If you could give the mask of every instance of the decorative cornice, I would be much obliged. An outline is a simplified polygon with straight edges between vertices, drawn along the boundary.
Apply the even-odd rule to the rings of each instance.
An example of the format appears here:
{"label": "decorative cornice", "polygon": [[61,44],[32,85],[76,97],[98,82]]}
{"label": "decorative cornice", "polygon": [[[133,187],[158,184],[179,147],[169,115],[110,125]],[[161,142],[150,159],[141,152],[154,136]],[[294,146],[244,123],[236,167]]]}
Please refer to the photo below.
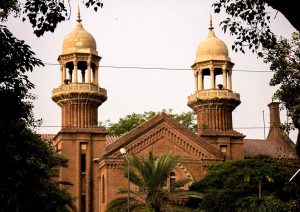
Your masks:
{"label": "decorative cornice", "polygon": [[[188,102],[189,104],[193,104],[193,102],[198,102],[201,104],[223,103],[224,103],[228,102],[226,100],[234,100],[234,102],[240,102],[240,94],[230,91],[232,90],[224,89],[206,89],[204,90],[200,90],[196,92],[196,93],[189,96],[188,97]],[[225,99],[225,101],[222,102],[222,99]],[[213,100],[210,102],[208,101]]]}
{"label": "decorative cornice", "polygon": [[208,61],[196,62],[191,66],[193,70],[200,71],[204,69],[211,68],[213,66],[215,68],[223,68],[225,65],[226,69],[232,70],[234,63],[228,60],[206,60]]}
{"label": "decorative cornice", "polygon": [[52,92],[52,100],[61,106],[68,104],[73,104],[84,103],[93,104],[98,106],[102,104],[107,98],[107,92],[105,89],[91,83],[71,83],[66,85],[62,85],[58,88],[53,89]]}
{"label": "decorative cornice", "polygon": [[90,59],[92,63],[98,64],[101,59],[101,57],[100,56],[88,53],[68,53],[70,54],[66,54],[60,55],[57,60],[63,63],[72,62],[75,58],[78,61],[88,61]]}

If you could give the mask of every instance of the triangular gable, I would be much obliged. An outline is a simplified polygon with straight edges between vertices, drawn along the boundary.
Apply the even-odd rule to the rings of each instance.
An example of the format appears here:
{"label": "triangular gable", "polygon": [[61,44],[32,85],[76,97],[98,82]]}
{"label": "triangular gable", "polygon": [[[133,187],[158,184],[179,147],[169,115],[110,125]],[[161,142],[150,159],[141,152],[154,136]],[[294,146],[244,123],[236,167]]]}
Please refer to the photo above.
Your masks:
{"label": "triangular gable", "polygon": [[201,159],[223,160],[224,156],[213,146],[205,139],[201,138],[193,132],[189,130],[165,113],[160,113],[144,123],[122,136],[118,139],[106,147],[106,152],[105,156],[110,157],[120,157],[119,149],[123,147],[127,149],[128,152],[133,152],[137,154],[139,152],[163,138],[167,141],[171,142],[179,148],[189,154]]}

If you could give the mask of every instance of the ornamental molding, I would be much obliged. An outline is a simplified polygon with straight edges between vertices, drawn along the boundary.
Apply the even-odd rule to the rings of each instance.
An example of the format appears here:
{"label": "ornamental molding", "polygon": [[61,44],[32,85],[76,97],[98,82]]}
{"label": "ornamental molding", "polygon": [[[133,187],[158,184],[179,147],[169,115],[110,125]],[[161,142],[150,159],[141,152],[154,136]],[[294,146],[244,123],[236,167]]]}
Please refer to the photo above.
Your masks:
{"label": "ornamental molding", "polygon": [[[209,153],[207,150],[203,149],[199,143],[193,142],[189,139],[184,136],[181,135],[178,131],[172,130],[167,125],[163,124],[158,128],[153,129],[148,133],[135,139],[130,141],[125,147],[128,153],[132,152],[136,154],[146,148],[152,145],[158,141],[164,138],[168,139],[171,142],[178,147],[183,150],[190,155],[194,156],[200,160],[212,159],[213,158]],[[115,157],[122,157],[121,153],[120,152],[116,151],[110,156]]]}

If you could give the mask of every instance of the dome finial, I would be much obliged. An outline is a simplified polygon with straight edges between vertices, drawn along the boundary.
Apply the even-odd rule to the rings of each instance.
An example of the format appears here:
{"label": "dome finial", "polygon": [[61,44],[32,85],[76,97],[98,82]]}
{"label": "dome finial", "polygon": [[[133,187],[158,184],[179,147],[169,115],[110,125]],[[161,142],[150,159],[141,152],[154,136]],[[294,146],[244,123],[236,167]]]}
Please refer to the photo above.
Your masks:
{"label": "dome finial", "polygon": [[79,4],[78,2],[77,15],[77,22],[79,22],[79,24],[82,20],[81,21],[80,10]]}
{"label": "dome finial", "polygon": [[213,31],[212,30],[214,29],[212,21],[212,16],[210,12],[210,25],[209,30]]}

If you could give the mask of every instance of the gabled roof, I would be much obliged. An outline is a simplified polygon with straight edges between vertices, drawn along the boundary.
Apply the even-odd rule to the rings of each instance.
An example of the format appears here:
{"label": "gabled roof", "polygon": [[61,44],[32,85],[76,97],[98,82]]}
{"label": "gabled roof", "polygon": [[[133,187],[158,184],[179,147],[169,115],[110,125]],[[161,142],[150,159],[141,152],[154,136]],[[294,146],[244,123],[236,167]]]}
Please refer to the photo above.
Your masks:
{"label": "gabled roof", "polygon": [[[163,112],[158,114],[142,124],[125,134],[110,144],[106,148],[106,152],[105,156],[119,155],[119,149],[123,147],[128,147],[134,145],[132,142],[140,138],[147,133],[153,129],[156,129],[156,132],[161,132],[165,130],[172,128],[176,135],[182,134],[192,141],[196,144],[194,148],[201,148],[208,152],[216,158],[220,160],[224,160],[224,157],[220,151],[218,150],[211,144],[206,139],[202,138],[196,134],[179,123],[174,119],[165,113]],[[168,136],[166,131],[164,136]],[[149,135],[150,138],[153,135]],[[130,148],[127,150],[130,151]],[[155,134],[155,132],[152,133]],[[183,138],[178,138],[181,139]]]}
{"label": "gabled roof", "polygon": [[122,136],[112,135],[106,135],[106,146],[108,146],[114,142]]}

